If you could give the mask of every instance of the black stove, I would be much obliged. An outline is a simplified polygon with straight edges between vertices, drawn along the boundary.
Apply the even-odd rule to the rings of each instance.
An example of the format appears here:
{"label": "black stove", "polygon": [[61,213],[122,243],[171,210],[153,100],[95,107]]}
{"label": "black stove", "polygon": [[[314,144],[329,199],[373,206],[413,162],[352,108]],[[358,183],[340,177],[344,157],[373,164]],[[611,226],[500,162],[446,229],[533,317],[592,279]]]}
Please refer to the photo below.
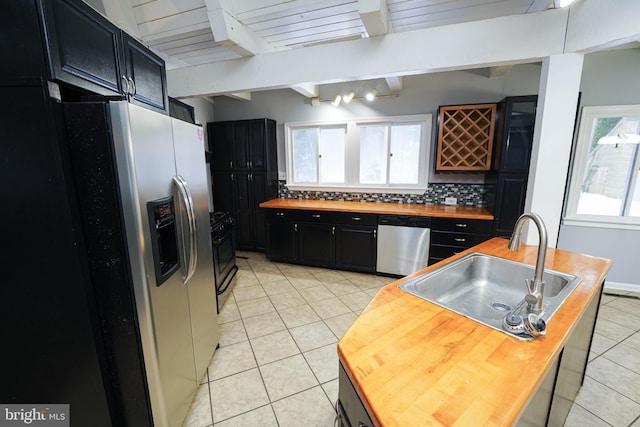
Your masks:
{"label": "black stove", "polygon": [[219,312],[230,293],[235,275],[238,269],[236,263],[234,229],[234,218],[227,212],[214,212],[210,214],[210,226],[216,289],[218,306],[218,312]]}

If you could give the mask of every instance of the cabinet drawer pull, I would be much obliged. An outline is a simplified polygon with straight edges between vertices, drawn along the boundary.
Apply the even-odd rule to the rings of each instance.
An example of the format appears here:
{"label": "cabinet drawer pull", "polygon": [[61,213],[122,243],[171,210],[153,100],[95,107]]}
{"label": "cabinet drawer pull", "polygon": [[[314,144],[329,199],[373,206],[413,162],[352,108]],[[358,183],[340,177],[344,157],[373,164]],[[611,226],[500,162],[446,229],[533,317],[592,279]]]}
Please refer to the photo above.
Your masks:
{"label": "cabinet drawer pull", "polygon": [[465,242],[466,240],[466,238],[455,238],[453,239],[457,242]]}
{"label": "cabinet drawer pull", "polygon": [[377,230],[373,230],[373,238],[376,239],[377,235]]}
{"label": "cabinet drawer pull", "polygon": [[332,235],[336,236],[335,235],[335,226],[333,226],[331,230]]}
{"label": "cabinet drawer pull", "polygon": [[319,214],[314,214],[313,213],[312,218],[319,218],[322,216]]}
{"label": "cabinet drawer pull", "polygon": [[298,230],[298,224],[294,224],[294,231],[297,232]]}
{"label": "cabinet drawer pull", "polygon": [[229,165],[230,169],[233,169],[233,161],[229,161]]}
{"label": "cabinet drawer pull", "polygon": [[462,228],[466,228],[467,226],[467,224],[463,223],[456,223],[456,225],[455,223],[456,227]]}
{"label": "cabinet drawer pull", "polygon": [[277,212],[276,215],[279,216],[283,216],[286,214],[282,212]]}
{"label": "cabinet drawer pull", "polygon": [[361,219],[361,217],[352,217],[351,219],[355,221],[360,221]]}

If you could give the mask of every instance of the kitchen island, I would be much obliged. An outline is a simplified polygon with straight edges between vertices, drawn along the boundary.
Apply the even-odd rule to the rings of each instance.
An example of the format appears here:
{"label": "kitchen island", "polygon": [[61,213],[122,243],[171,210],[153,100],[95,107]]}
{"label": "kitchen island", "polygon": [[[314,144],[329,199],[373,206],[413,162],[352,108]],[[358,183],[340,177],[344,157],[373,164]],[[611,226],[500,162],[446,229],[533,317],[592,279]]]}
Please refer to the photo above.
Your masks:
{"label": "kitchen island", "polygon": [[538,247],[525,245],[517,252],[508,251],[506,239],[494,238],[462,253],[388,285],[381,289],[338,343],[340,366],[340,407],[342,417],[349,417],[351,425],[402,426],[455,425],[463,426],[562,425],[582,382],[604,279],[612,264],[609,260],[548,248],[545,268],[582,277],[581,281],[549,322],[546,335],[531,341],[523,341],[400,290],[397,286],[415,276],[438,268],[473,251],[534,265]]}

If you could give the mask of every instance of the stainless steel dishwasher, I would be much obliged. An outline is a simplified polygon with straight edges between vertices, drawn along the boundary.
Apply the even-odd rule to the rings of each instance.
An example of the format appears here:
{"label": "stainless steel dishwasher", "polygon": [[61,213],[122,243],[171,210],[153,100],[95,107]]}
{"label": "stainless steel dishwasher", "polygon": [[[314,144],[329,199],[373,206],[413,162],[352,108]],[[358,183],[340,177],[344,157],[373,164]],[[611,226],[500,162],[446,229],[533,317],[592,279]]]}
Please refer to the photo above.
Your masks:
{"label": "stainless steel dishwasher", "polygon": [[406,276],[426,267],[428,263],[430,239],[431,218],[427,217],[395,215],[380,215],[378,221],[377,264],[377,272],[381,273]]}

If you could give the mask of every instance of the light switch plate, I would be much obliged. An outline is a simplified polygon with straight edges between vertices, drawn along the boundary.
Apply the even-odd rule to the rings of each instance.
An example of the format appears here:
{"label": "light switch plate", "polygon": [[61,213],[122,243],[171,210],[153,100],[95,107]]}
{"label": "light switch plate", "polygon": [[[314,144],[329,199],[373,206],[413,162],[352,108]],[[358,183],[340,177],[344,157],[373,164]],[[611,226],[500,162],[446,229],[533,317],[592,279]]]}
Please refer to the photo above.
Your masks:
{"label": "light switch plate", "polygon": [[457,198],[455,197],[446,197],[445,200],[445,204],[448,205],[456,205],[457,203]]}

